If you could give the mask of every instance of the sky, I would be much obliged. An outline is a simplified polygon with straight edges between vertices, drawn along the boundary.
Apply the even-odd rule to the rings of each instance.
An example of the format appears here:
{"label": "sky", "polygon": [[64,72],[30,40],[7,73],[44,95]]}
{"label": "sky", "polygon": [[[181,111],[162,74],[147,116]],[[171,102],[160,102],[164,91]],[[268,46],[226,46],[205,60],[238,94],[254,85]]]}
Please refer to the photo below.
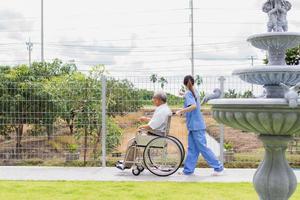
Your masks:
{"label": "sky", "polygon": [[[44,0],[44,28],[45,58],[48,62],[58,57],[65,62],[75,62],[80,70],[87,70],[92,66],[98,64],[104,64],[111,75],[118,76],[130,75],[135,76],[147,76],[154,73],[165,76],[182,76],[191,72],[190,19],[189,0],[68,0]],[[254,56],[254,65],[260,65],[266,53],[256,49],[246,42],[247,37],[253,34],[266,32],[267,15],[261,11],[263,0],[228,0],[224,1],[218,0],[194,0],[195,74],[206,75],[219,75],[230,74],[232,70],[244,67],[251,67],[251,56]],[[32,60],[39,61],[41,57],[40,42],[40,25],[41,9],[40,0],[0,0],[0,64],[14,64],[28,63],[28,53],[25,43],[30,39],[33,43]],[[288,15],[290,31],[300,31],[300,0],[290,0],[293,6]]]}

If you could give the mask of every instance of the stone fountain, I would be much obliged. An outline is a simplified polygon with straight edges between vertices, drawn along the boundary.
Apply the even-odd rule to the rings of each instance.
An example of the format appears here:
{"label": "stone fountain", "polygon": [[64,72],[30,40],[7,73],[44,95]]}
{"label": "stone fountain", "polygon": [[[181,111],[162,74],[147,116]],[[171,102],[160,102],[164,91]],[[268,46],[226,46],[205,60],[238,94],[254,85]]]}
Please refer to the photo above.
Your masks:
{"label": "stone fountain", "polygon": [[267,51],[268,55],[269,61],[267,66],[259,66],[237,70],[232,73],[238,76],[243,80],[249,83],[254,84],[263,85],[266,91],[266,95],[262,98],[248,99],[216,99],[209,101],[212,106],[213,117],[220,123],[245,131],[257,133],[264,144],[265,151],[265,155],[264,159],[258,168],[254,176],[253,181],[256,190],[261,200],[288,200],[294,192],[297,186],[296,176],[286,160],[285,153],[287,146],[293,135],[300,135],[300,109],[298,97],[298,92],[300,89],[300,66],[287,66],[285,60],[285,53],[286,49],[295,47],[300,44],[300,33],[288,32],[287,13],[291,8],[291,3],[285,0],[268,0],[263,6],[263,11],[267,13],[269,17],[269,21],[267,25],[267,33],[253,35],[249,37],[247,41],[251,43],[254,47]]}

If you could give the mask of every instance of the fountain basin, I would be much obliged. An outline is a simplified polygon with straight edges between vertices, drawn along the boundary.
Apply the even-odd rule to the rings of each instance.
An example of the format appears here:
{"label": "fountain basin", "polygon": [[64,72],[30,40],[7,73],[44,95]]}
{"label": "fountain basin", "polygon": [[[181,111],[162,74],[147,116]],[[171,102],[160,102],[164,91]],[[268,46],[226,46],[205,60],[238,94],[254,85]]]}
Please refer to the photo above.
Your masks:
{"label": "fountain basin", "polygon": [[297,108],[290,108],[286,100],[285,99],[277,98],[273,99],[269,98],[267,99],[215,99],[208,102],[212,106],[212,110],[214,119],[221,123],[237,129],[238,129],[264,135],[283,136],[300,135],[300,106]]}
{"label": "fountain basin", "polygon": [[259,66],[244,68],[233,71],[233,75],[237,75],[241,79],[246,82],[253,84],[262,85],[277,85],[281,83],[283,83],[287,85],[294,85],[300,82],[300,66],[289,66],[283,65],[275,66],[277,65],[273,65],[271,66]]}
{"label": "fountain basin", "polygon": [[256,34],[251,36],[246,40],[249,42],[255,47],[260,49],[267,50],[273,49],[284,50],[290,48],[297,47],[300,43],[300,33],[290,32],[267,32],[269,33]]}

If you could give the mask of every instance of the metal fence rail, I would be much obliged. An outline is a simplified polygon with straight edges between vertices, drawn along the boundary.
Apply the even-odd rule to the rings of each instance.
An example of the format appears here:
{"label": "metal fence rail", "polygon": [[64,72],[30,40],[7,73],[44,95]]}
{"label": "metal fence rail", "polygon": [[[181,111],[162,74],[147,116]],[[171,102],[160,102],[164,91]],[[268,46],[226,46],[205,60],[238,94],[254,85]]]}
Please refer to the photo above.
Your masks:
{"label": "metal fence rail", "polygon": [[[182,106],[183,100],[179,93],[183,89],[182,85],[183,77],[159,77],[155,79],[148,77],[111,77],[98,74],[90,74],[83,72],[77,72],[49,77],[45,76],[37,77],[28,76],[24,74],[12,74],[4,71],[0,76],[1,81],[0,90],[0,165],[29,164],[62,165],[68,164],[73,165],[92,165],[104,167],[118,159],[125,152],[128,140],[135,135],[137,127],[141,124],[138,119],[144,115],[151,116],[154,109],[151,99],[154,91],[163,89],[168,95],[168,104],[174,111]],[[228,127],[219,126],[211,117],[209,107],[204,105],[203,111],[208,128],[208,144],[222,160],[225,151],[224,161],[228,163],[251,163],[257,163],[261,160],[263,153],[261,145],[254,144],[247,149],[240,146],[232,136],[248,139],[254,143],[258,143],[254,135],[233,130]],[[223,84],[225,97],[247,97],[252,94],[257,95],[262,94],[262,87],[248,84],[233,76],[226,76]],[[202,96],[220,87],[219,76],[207,76],[197,80],[195,86]],[[187,132],[184,118],[173,117],[170,132],[179,139],[187,146]],[[288,156],[293,164],[300,162],[299,154],[294,152]],[[229,146],[233,146],[234,153],[229,155]]]}

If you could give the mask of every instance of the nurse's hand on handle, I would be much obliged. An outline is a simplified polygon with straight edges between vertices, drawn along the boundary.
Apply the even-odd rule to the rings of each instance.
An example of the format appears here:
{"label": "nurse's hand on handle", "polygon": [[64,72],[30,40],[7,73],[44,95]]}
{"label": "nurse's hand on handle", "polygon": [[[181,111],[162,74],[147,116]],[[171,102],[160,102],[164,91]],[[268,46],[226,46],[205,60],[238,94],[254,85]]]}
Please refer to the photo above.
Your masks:
{"label": "nurse's hand on handle", "polygon": [[182,116],[183,115],[182,110],[178,110],[178,112],[177,110],[175,114],[178,116]]}

